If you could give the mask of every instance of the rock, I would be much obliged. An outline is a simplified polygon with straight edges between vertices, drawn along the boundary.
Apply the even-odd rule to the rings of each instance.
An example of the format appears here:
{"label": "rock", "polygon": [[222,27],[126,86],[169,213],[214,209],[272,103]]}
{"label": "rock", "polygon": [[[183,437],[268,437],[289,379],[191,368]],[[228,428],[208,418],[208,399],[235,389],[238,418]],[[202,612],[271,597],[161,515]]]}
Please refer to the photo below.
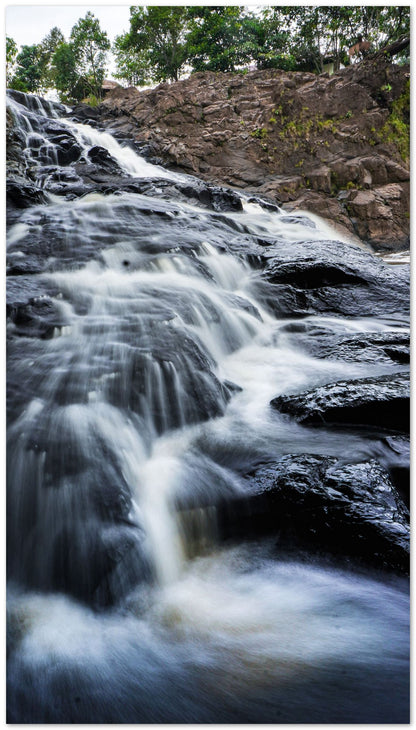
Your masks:
{"label": "rock", "polygon": [[362,240],[369,241],[378,250],[392,250],[391,240],[397,241],[396,249],[409,247],[409,240],[408,235],[403,233],[402,219],[408,214],[410,189],[408,183],[391,183],[386,185],[375,187],[371,190],[364,190],[350,193],[346,200],[346,204],[353,219],[355,230]]}
{"label": "rock", "polygon": [[383,362],[408,364],[410,360],[410,349],[409,334],[397,332],[388,332],[345,334],[334,331],[333,326],[327,326],[323,323],[317,325],[312,322],[299,322],[289,324],[279,328],[277,339],[282,335],[291,340],[293,344],[304,349],[315,357],[333,360],[342,360],[348,362]]}
{"label": "rock", "polygon": [[59,310],[56,303],[52,301],[49,297],[35,297],[24,303],[7,304],[7,315],[9,319],[15,326],[14,333],[20,336],[31,337],[39,337],[42,339],[49,339],[53,336],[55,328],[59,328],[65,325],[66,321]]}
{"label": "rock", "polygon": [[104,148],[97,145],[90,148],[88,152],[88,157],[94,164],[103,169],[106,173],[115,174],[120,174],[122,171],[115,159],[111,156],[105,148]]}
{"label": "rock", "polygon": [[330,424],[349,426],[370,427],[374,429],[408,433],[410,424],[410,413],[409,398],[410,394],[409,375],[405,373],[397,373],[383,376],[336,382],[321,386],[301,394],[279,396],[271,401],[271,405],[282,413],[291,415],[300,423],[307,425],[324,426]]}
{"label": "rock", "polygon": [[385,458],[385,466],[389,473],[391,479],[408,509],[410,509],[410,441],[409,437],[401,435],[392,435],[386,437],[384,440],[388,448],[387,458]]}
{"label": "rock", "polygon": [[[86,438],[80,441],[71,421],[70,411],[54,406],[40,410],[35,419],[27,419],[25,433],[16,439],[12,427],[9,433],[8,458],[10,488],[8,538],[15,548],[8,556],[8,576],[35,590],[64,592],[95,607],[103,607],[118,602],[125,593],[140,582],[152,578],[152,568],[143,527],[131,518],[132,504],[130,490],[125,480],[116,454],[95,429],[90,429]],[[19,540],[17,531],[32,536],[27,540]],[[54,516],[52,522],[47,516],[52,512]],[[18,468],[22,461],[27,468]]]}
{"label": "rock", "polygon": [[405,573],[409,571],[410,544],[409,537],[409,513],[389,478],[388,473],[374,460],[356,464],[343,464],[334,458],[306,454],[285,456],[275,463],[262,466],[246,477],[247,496],[237,498],[218,508],[221,538],[276,535],[278,539],[277,546],[282,553],[292,548],[301,549],[311,552],[329,553],[339,558],[350,557],[381,568],[386,568]]}
{"label": "rock", "polygon": [[[400,98],[403,103],[403,123],[407,123],[407,95],[408,68],[393,65],[379,58],[352,65],[330,76],[288,72],[275,69],[252,71],[244,76],[209,72],[192,74],[188,79],[140,92],[129,89],[111,92],[93,114],[101,124],[131,135],[140,143],[149,143],[156,154],[167,164],[213,181],[269,196],[272,202],[313,211],[342,228],[343,233],[358,236],[376,248],[394,250],[407,247],[409,236],[408,157],[404,140],[392,132],[391,105]],[[360,213],[348,204],[354,195],[388,185],[398,185],[397,198],[380,190],[376,192],[376,206],[360,205]],[[388,105],[380,92],[387,78],[391,89]],[[348,202],[335,196],[345,192],[349,194]]]}
{"label": "rock", "polygon": [[57,161],[59,165],[68,165],[79,159],[82,153],[82,149],[73,136],[69,134],[57,134],[59,135],[49,137],[56,146]]}
{"label": "rock", "polygon": [[168,429],[203,421],[223,414],[227,403],[231,396],[231,389],[223,385],[214,374],[211,362],[196,341],[192,339],[183,331],[160,322],[154,321],[151,326],[152,336],[150,342],[142,335],[142,345],[134,349],[127,361],[124,355],[124,348],[112,346],[104,349],[104,354],[108,352],[114,365],[114,375],[108,380],[105,390],[105,395],[109,402],[123,408],[128,409],[152,421],[157,432],[162,433]]}
{"label": "rock", "polygon": [[400,312],[404,313],[409,310],[409,270],[405,267],[387,267],[371,254],[357,247],[336,241],[309,241],[305,240],[288,247],[271,246],[264,254],[264,258],[269,262],[265,267],[261,276],[274,286],[264,294],[267,304],[280,316],[306,315],[318,312],[329,312],[346,316],[371,316],[381,314]]}
{"label": "rock", "polygon": [[14,177],[6,181],[6,196],[8,205],[14,208],[21,209],[32,207],[34,205],[39,205],[47,202],[47,199],[43,190],[37,187],[35,183],[31,183],[27,178]]}

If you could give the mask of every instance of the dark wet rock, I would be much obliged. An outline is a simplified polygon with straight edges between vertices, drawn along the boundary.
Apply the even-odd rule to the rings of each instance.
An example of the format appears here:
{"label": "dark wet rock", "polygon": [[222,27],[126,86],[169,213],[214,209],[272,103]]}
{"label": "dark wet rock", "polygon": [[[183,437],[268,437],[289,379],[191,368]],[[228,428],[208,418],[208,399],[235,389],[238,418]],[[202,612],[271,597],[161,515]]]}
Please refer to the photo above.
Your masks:
{"label": "dark wet rock", "polygon": [[15,326],[14,334],[27,337],[39,337],[43,339],[48,339],[52,337],[55,329],[63,326],[67,323],[56,303],[47,297],[31,297],[28,302],[19,302],[7,305],[7,317]]}
{"label": "dark wet rock", "polygon": [[162,323],[152,322],[152,340],[145,344],[143,336],[143,345],[139,348],[134,348],[126,359],[123,347],[111,346],[105,347],[105,352],[114,364],[114,376],[108,379],[105,389],[106,396],[110,402],[122,408],[130,409],[140,415],[153,421],[156,431],[161,433],[168,429],[209,419],[223,414],[227,403],[231,396],[231,390],[220,382],[212,370],[213,365],[196,341],[180,330],[166,326]]}
{"label": "dark wet rock", "polygon": [[325,312],[347,316],[366,316],[409,311],[409,267],[389,267],[371,254],[357,247],[336,241],[305,241],[284,247],[275,246],[266,250],[263,255],[268,261],[262,276],[272,285],[271,293],[266,294],[268,304],[281,316],[306,315],[319,312]]}
{"label": "dark wet rock", "polygon": [[399,363],[406,364],[410,364],[410,349],[409,344],[393,344],[384,347],[385,353],[393,360]]}
{"label": "dark wet rock", "polygon": [[69,134],[59,134],[54,137],[51,137],[52,142],[56,145],[56,149],[57,161],[59,165],[67,165],[79,159],[82,153],[82,149],[73,136]]}
{"label": "dark wet rock", "polygon": [[24,209],[36,205],[42,204],[47,202],[47,199],[43,191],[33,183],[26,178],[21,178],[15,177],[8,180],[6,184],[6,193],[8,205],[18,209]]}
{"label": "dark wet rock", "polygon": [[92,147],[88,151],[88,158],[96,165],[107,173],[116,174],[121,172],[121,168],[116,161],[109,153],[106,149],[97,145]]}
{"label": "dark wet rock", "polygon": [[10,256],[7,267],[7,276],[23,276],[40,273],[44,270],[45,266],[37,257],[31,255],[20,258]]}
{"label": "dark wet rock", "polygon": [[400,435],[388,436],[384,439],[387,448],[384,464],[389,473],[391,479],[407,507],[410,509],[410,441],[409,437]]}
{"label": "dark wet rock", "polygon": [[[106,158],[100,154],[93,152],[92,157],[90,150],[89,155],[95,164],[90,166],[83,164],[77,166],[71,175],[62,175],[59,170],[48,176],[45,186],[47,190],[56,194],[70,195],[74,198],[83,196],[91,192],[98,192],[104,195],[126,193],[130,193],[143,195],[164,200],[172,200],[173,196],[177,201],[201,206],[214,211],[242,211],[242,203],[239,195],[233,191],[190,178],[190,183],[183,183],[162,179],[128,177],[121,170],[111,166],[111,157]],[[110,173],[103,174],[103,168],[110,166]]]}
{"label": "dark wet rock", "polygon": [[282,552],[293,547],[304,550],[331,554],[342,559],[346,556],[373,565],[407,573],[409,569],[409,513],[389,478],[388,473],[375,461],[345,465],[333,458],[306,454],[285,456],[278,462],[261,467],[247,477],[247,497],[233,500],[219,508],[220,531],[223,537],[257,536],[267,534],[278,535],[278,547]]}
{"label": "dark wet rock", "polygon": [[100,112],[97,107],[93,107],[87,104],[80,103],[71,108],[67,115],[71,119],[78,122],[83,123],[87,123],[95,127],[94,122],[97,123],[97,121],[100,117]]}
{"label": "dark wet rock", "polygon": [[[80,440],[64,410],[59,407],[40,409],[36,419],[27,420],[25,434],[19,440],[13,437],[13,427],[9,434],[8,457],[10,480],[13,486],[8,504],[8,539],[15,549],[8,551],[8,577],[36,590],[62,591],[94,606],[112,605],[138,582],[151,579],[152,571],[145,535],[142,527],[131,515],[132,504],[130,491],[125,481],[117,456],[107,447],[98,433],[91,429],[86,439]],[[25,540],[18,539],[17,530],[30,537]],[[18,470],[22,457],[27,468]],[[49,512],[53,514],[53,521],[48,520]],[[25,499],[18,498],[24,493]]]}
{"label": "dark wet rock", "polygon": [[58,102],[47,101],[41,97],[16,90],[8,89],[7,92],[7,96],[24,106],[30,111],[37,113],[41,110],[48,115],[53,110],[56,115],[61,116],[66,115],[66,107],[62,104]]}
{"label": "dark wet rock", "polygon": [[294,345],[301,347],[315,357],[333,360],[342,360],[348,362],[390,362],[408,364],[410,359],[410,342],[408,333],[398,332],[342,333],[335,331],[333,325],[317,324],[306,321],[301,321],[297,323],[291,323],[280,328],[274,339],[280,340],[282,335]]}
{"label": "dark wet rock", "polygon": [[405,373],[396,373],[382,376],[343,381],[328,384],[300,394],[279,396],[271,401],[271,405],[282,413],[291,415],[300,423],[307,425],[324,426],[328,424],[336,424],[344,426],[367,427],[408,433],[410,424],[410,409],[409,402],[410,392],[409,375]]}

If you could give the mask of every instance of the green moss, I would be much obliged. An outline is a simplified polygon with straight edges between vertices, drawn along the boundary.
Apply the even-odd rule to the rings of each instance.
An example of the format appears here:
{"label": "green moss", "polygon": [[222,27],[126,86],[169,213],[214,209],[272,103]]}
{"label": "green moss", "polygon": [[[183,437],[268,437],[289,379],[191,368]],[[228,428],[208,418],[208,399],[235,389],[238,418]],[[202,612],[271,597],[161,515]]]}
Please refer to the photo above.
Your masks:
{"label": "green moss", "polygon": [[98,106],[100,102],[100,101],[96,96],[92,94],[83,101],[93,108],[94,108]]}
{"label": "green moss", "polygon": [[387,120],[378,133],[379,141],[392,144],[396,146],[403,160],[408,163],[410,148],[410,80],[408,80],[404,90],[400,97],[392,104],[390,114]]}
{"label": "green moss", "polygon": [[257,128],[252,132],[250,133],[253,138],[260,139],[264,139],[267,137],[268,131],[266,128],[262,127],[263,128]]}

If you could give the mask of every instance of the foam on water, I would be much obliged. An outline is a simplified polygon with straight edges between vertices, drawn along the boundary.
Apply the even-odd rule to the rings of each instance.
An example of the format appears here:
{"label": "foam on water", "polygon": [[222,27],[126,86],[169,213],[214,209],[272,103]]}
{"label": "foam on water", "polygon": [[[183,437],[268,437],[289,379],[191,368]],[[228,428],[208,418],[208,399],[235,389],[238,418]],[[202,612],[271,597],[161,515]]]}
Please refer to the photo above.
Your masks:
{"label": "foam on water", "polygon": [[[20,338],[17,364],[26,399],[9,428],[9,676],[9,710],[13,722],[131,723],[144,722],[381,722],[405,718],[408,663],[408,599],[405,582],[288,558],[264,544],[217,549],[215,501],[244,493],[243,469],[286,453],[318,453],[365,460],[377,455],[380,444],[355,434],[305,428],[270,409],[271,398],[337,380],[389,372],[385,364],[323,360],[312,356],[284,332],[291,319],[279,320],[257,299],[258,272],[250,265],[244,244],[249,234],[284,244],[337,237],[332,230],[306,214],[287,215],[245,201],[243,213],[215,212],[177,201],[132,194],[89,194],[73,202],[50,194],[49,204],[28,208],[9,232],[9,251],[20,259],[26,241],[33,256],[47,242],[47,270],[35,278],[45,288],[58,315],[50,339]],[[183,180],[180,176],[149,164],[105,133],[63,119],[86,153],[93,144],[104,147],[128,175]],[[313,315],[302,321],[342,334],[400,331],[401,323],[373,318],[351,319]],[[33,114],[47,115],[48,107],[32,103],[30,112],[12,102],[29,146],[39,144]],[[112,607],[95,611],[82,605],[100,598],[104,583],[112,595]],[[58,593],[63,570],[67,570],[73,598]],[[390,707],[387,689],[395,683],[395,700]],[[103,545],[110,565],[99,563]],[[225,254],[231,231],[235,238]],[[88,569],[97,561],[97,575]]]}

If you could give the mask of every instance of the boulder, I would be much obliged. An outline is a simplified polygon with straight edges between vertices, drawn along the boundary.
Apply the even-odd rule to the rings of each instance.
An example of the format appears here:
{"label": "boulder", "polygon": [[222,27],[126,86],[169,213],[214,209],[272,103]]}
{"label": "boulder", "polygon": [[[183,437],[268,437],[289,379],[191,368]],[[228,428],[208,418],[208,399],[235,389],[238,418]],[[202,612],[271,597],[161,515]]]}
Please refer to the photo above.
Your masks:
{"label": "boulder", "polygon": [[267,303],[280,316],[306,315],[319,312],[325,312],[347,316],[367,316],[399,312],[405,313],[409,311],[409,271],[407,267],[389,267],[361,248],[336,241],[309,241],[305,240],[288,247],[271,246],[264,252],[264,259],[268,261],[261,275],[273,286],[264,294]]}
{"label": "boulder", "polygon": [[6,181],[6,198],[8,206],[19,210],[46,203],[47,199],[45,193],[37,185],[26,178],[14,176]]}
{"label": "boulder", "polygon": [[373,430],[408,433],[410,425],[410,386],[408,373],[396,373],[387,375],[330,383],[299,394],[279,396],[271,401],[271,406],[280,412],[292,416],[300,423],[307,425],[324,426],[331,424],[342,426],[369,427]]}
{"label": "boulder", "polygon": [[39,337],[42,339],[49,339],[53,336],[55,328],[59,328],[65,325],[66,321],[62,314],[59,310],[56,303],[48,297],[31,297],[28,302],[20,302],[7,305],[7,317],[15,326],[14,333],[20,336],[31,337]]}
{"label": "boulder", "polygon": [[246,476],[246,495],[229,501],[218,509],[221,538],[254,537],[265,535],[276,535],[279,552],[283,554],[292,548],[312,553],[328,554],[340,559],[351,558],[373,566],[408,573],[410,552],[409,513],[384,468],[375,460],[353,464],[344,464],[333,458],[308,454],[294,455],[288,454],[275,463],[265,464]]}
{"label": "boulder", "polygon": [[410,349],[409,334],[402,332],[348,333],[335,331],[332,326],[325,326],[325,323],[316,324],[312,322],[302,321],[281,326],[276,334],[277,339],[283,337],[290,340],[292,344],[302,348],[315,357],[333,360],[342,360],[348,362],[367,362],[408,364],[410,360]]}

